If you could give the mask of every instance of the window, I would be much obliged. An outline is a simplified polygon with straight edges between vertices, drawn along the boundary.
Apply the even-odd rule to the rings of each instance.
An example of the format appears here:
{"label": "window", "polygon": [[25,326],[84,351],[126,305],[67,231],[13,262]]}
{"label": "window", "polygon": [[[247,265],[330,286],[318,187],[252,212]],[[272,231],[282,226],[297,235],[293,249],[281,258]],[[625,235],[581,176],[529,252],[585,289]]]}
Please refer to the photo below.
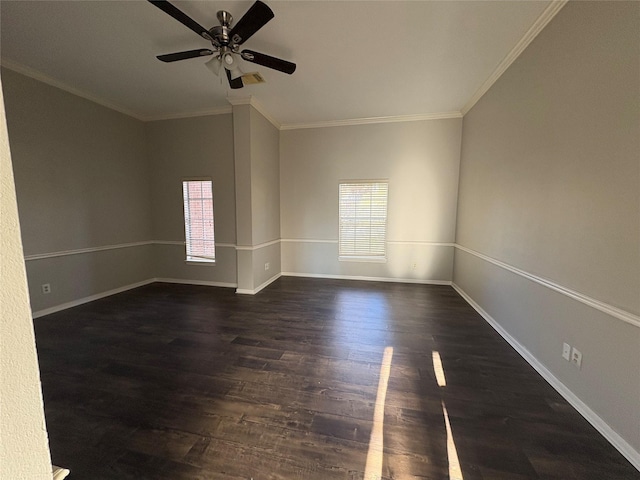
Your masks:
{"label": "window", "polygon": [[384,260],[386,255],[386,225],[388,186],[388,182],[353,182],[339,184],[339,255],[341,259],[358,260]]}
{"label": "window", "polygon": [[214,226],[212,182],[209,178],[205,180],[183,180],[183,196],[185,227],[186,251],[186,260],[200,262],[215,262]]}

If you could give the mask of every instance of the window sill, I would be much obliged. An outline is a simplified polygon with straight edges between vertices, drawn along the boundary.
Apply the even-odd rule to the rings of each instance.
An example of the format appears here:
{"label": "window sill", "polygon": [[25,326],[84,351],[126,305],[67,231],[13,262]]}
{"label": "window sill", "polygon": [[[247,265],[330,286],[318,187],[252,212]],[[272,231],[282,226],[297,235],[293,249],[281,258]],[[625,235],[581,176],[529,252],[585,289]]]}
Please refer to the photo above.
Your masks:
{"label": "window sill", "polygon": [[198,266],[215,266],[216,263],[215,260],[184,260],[185,264],[189,265]]}
{"label": "window sill", "polygon": [[388,258],[384,257],[377,257],[355,256],[339,256],[338,260],[341,262],[358,262],[381,263],[386,263]]}

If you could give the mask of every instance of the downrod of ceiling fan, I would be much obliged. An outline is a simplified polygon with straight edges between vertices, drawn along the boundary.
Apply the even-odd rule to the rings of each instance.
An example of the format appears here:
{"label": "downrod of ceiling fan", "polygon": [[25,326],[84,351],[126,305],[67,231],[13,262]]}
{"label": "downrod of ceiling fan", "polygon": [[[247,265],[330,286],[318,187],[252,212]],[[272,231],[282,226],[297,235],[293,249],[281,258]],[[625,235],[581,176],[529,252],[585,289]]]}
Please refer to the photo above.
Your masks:
{"label": "downrod of ceiling fan", "polygon": [[226,11],[221,10],[217,12],[217,18],[219,22],[222,26],[230,27],[230,26],[233,21],[233,17],[230,13]]}

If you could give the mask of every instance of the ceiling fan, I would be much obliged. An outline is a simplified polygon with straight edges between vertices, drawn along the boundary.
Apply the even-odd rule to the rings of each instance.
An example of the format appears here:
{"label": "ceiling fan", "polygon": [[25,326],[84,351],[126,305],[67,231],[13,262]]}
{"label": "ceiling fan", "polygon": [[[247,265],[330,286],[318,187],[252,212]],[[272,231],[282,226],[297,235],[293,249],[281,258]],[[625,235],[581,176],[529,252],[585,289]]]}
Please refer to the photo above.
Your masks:
{"label": "ceiling fan", "polygon": [[296,64],[262,53],[251,50],[240,50],[240,46],[274,17],[274,13],[266,4],[259,0],[255,2],[238,22],[232,27],[233,17],[228,11],[217,11],[217,18],[220,24],[207,30],[183,12],[166,0],[147,0],[151,3],[205,39],[211,42],[212,48],[191,50],[161,55],[156,57],[163,62],[171,62],[204,56],[215,55],[205,65],[217,76],[223,66],[231,89],[241,88],[246,84],[264,81],[259,74],[244,74],[239,67],[239,58],[260,65],[291,75],[296,70]]}

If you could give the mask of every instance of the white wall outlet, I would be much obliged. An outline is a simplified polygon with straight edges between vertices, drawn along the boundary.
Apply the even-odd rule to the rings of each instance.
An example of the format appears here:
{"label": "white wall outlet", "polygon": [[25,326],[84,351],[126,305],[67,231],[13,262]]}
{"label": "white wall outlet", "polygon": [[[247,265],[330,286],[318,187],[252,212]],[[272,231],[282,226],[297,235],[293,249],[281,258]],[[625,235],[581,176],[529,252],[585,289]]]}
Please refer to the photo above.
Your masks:
{"label": "white wall outlet", "polygon": [[412,265],[413,270],[416,270],[417,266],[417,263],[414,262]]}
{"label": "white wall outlet", "polygon": [[572,349],[571,359],[571,363],[572,363],[580,369],[581,367],[582,357],[582,353],[574,347]]}
{"label": "white wall outlet", "polygon": [[570,361],[571,353],[571,347],[569,344],[565,343],[563,343],[563,347],[562,356],[565,360]]}
{"label": "white wall outlet", "polygon": [[47,294],[51,293],[51,288],[50,284],[46,283],[48,284],[42,284],[41,289],[42,287],[42,292],[43,294]]}
{"label": "white wall outlet", "polygon": [[266,272],[268,270],[269,270],[270,267],[270,263],[268,262],[266,262],[264,267]]}

